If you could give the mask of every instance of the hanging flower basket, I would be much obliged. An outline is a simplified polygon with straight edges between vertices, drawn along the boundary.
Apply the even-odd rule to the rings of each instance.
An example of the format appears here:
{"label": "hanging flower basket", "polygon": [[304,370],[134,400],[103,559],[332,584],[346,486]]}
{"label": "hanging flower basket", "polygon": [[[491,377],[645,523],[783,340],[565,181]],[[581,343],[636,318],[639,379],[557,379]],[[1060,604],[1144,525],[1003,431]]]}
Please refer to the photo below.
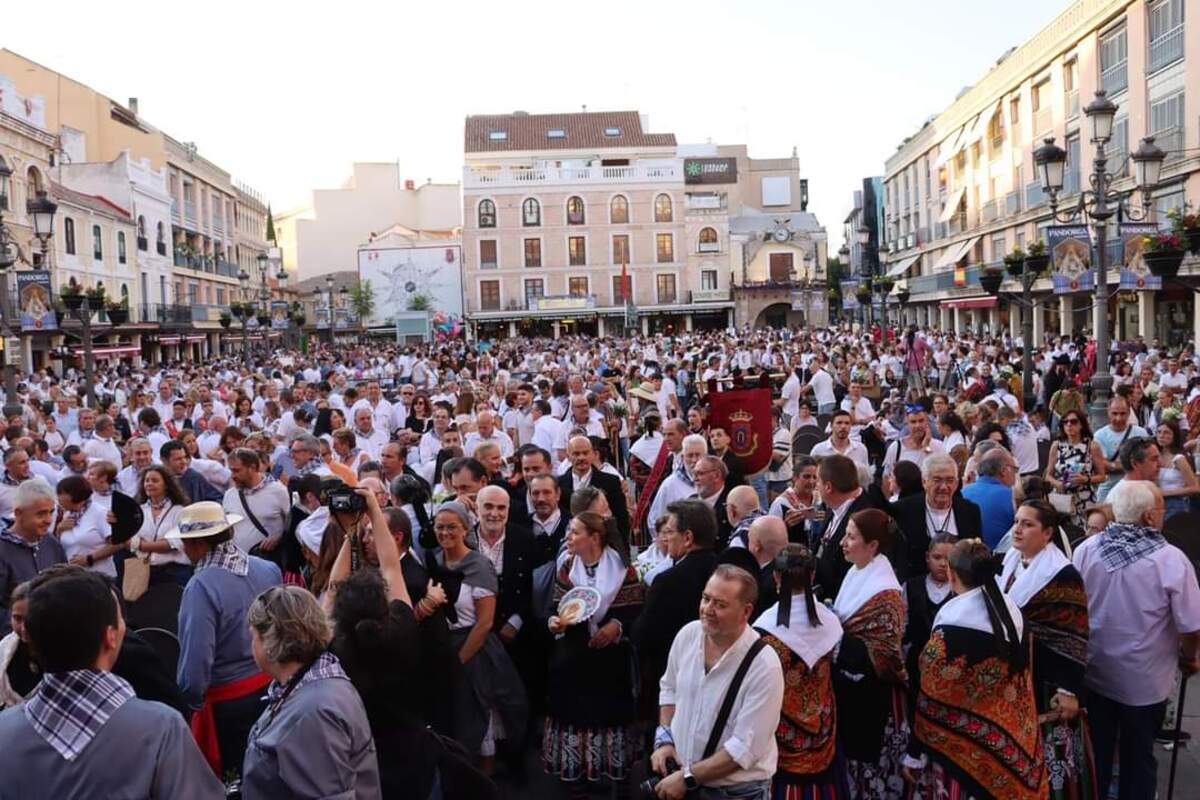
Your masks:
{"label": "hanging flower basket", "polygon": [[1021,277],[1026,259],[1026,254],[1019,248],[1017,248],[1003,259],[1006,270],[1011,277]]}
{"label": "hanging flower basket", "polygon": [[1160,233],[1153,236],[1147,236],[1143,238],[1143,257],[1149,270],[1153,275],[1166,278],[1173,277],[1177,274],[1185,254],[1183,239],[1178,235],[1171,233]]}
{"label": "hanging flower basket", "polygon": [[1194,255],[1200,255],[1200,228],[1187,229],[1183,232],[1187,250]]}
{"label": "hanging flower basket", "polygon": [[267,314],[258,314],[256,317],[260,327],[266,327],[270,324],[271,320],[270,316]]}
{"label": "hanging flower basket", "polygon": [[75,287],[70,287],[60,292],[60,297],[64,306],[69,311],[78,311],[82,306],[85,298],[84,294]]}
{"label": "hanging flower basket", "polygon": [[859,301],[863,303],[869,302],[871,295],[870,287],[864,284],[860,284],[856,291],[856,295]]}
{"label": "hanging flower basket", "polygon": [[911,294],[908,289],[903,289],[895,293],[899,303],[902,305],[906,304],[910,300]]}
{"label": "hanging flower basket", "polygon": [[128,308],[120,304],[115,304],[107,307],[106,312],[109,321],[114,325],[122,325],[128,322],[130,314]]}
{"label": "hanging flower basket", "polygon": [[999,293],[1000,286],[1004,279],[1004,271],[993,268],[982,271],[980,275],[980,285],[986,292],[994,296]]}
{"label": "hanging flower basket", "polygon": [[219,322],[222,327],[226,329],[230,328],[232,321],[232,316],[227,312],[222,312],[219,318]]}

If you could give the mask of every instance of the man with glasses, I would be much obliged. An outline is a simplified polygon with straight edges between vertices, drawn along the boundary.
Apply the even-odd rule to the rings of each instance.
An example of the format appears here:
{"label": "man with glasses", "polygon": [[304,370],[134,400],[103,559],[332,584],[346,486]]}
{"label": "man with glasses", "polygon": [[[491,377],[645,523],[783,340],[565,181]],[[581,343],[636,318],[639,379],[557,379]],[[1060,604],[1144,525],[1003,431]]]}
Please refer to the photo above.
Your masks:
{"label": "man with glasses", "polygon": [[[927,572],[925,556],[932,538],[939,533],[952,533],[961,539],[982,538],[982,523],[980,506],[956,493],[959,484],[957,463],[949,456],[941,453],[931,455],[922,462],[923,493],[905,498],[895,503],[893,514],[904,536],[906,550],[903,567],[894,563],[897,575],[901,579]],[[1011,460],[1011,456],[1001,448],[996,451]]]}
{"label": "man with glasses", "polygon": [[1127,399],[1118,395],[1110,399],[1107,410],[1109,424],[1099,429],[1093,437],[1100,445],[1104,455],[1106,475],[1105,480],[1098,489],[1097,497],[1099,502],[1105,502],[1108,493],[1124,475],[1125,471],[1118,458],[1118,454],[1121,448],[1129,439],[1148,436],[1148,432],[1140,426],[1130,422],[1130,407]]}
{"label": "man with glasses", "polygon": [[1014,509],[1013,488],[1018,477],[1018,469],[1016,459],[1001,446],[983,454],[977,466],[977,480],[963,489],[962,496],[979,507],[981,516],[983,542],[993,550],[1012,526],[1014,521]]}

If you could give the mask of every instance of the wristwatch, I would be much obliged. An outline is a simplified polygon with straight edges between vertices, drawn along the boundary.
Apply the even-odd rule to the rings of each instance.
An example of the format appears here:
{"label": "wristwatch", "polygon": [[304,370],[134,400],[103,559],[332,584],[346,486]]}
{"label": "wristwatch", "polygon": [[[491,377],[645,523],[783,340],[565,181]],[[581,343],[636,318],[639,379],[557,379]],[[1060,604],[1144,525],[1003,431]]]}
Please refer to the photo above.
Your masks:
{"label": "wristwatch", "polygon": [[690,768],[684,769],[683,778],[687,792],[695,791],[699,785]]}

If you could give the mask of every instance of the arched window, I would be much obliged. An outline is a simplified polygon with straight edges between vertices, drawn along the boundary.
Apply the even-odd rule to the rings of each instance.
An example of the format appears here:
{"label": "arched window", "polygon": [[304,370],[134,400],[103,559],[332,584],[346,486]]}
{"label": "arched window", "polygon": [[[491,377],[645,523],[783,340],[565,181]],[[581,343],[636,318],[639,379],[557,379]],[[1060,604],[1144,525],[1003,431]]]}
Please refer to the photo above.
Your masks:
{"label": "arched window", "polygon": [[657,196],[654,205],[654,210],[655,222],[672,222],[672,202],[670,196],[664,193]]}
{"label": "arched window", "polygon": [[610,203],[610,224],[625,224],[629,222],[628,205],[628,201],[626,197],[622,195],[618,195],[613,197]]}
{"label": "arched window", "polygon": [[126,236],[122,230],[117,233],[117,246],[118,264],[127,264]]}
{"label": "arched window", "polygon": [[146,234],[146,221],[144,216],[139,215],[137,219],[137,247],[139,251],[146,251],[148,248],[148,240]]}
{"label": "arched window", "polygon": [[719,252],[720,247],[718,235],[715,229],[711,227],[704,227],[699,233],[699,252]]}
{"label": "arched window", "polygon": [[27,172],[27,195],[29,199],[33,199],[39,193],[45,191],[44,184],[40,171],[36,167],[30,166]]}
{"label": "arched window", "polygon": [[528,198],[524,200],[522,207],[522,220],[524,226],[540,226],[541,222],[540,211],[540,204],[535,198]]}
{"label": "arched window", "polygon": [[65,252],[69,255],[76,255],[76,244],[74,220],[69,217],[65,217],[63,227]]}
{"label": "arched window", "polygon": [[129,305],[129,290],[127,284],[122,284],[120,292],[121,300],[122,303],[127,306]]}
{"label": "arched window", "polygon": [[92,225],[93,245],[93,250],[94,260],[99,261],[103,261],[102,231],[99,225]]}
{"label": "arched window", "polygon": [[567,223],[571,225],[580,225],[585,223],[585,204],[581,197],[577,196],[572,196],[567,201],[566,209],[567,211]]}
{"label": "arched window", "polygon": [[478,206],[478,228],[492,228],[496,227],[496,208],[494,202],[488,198],[480,202]]}

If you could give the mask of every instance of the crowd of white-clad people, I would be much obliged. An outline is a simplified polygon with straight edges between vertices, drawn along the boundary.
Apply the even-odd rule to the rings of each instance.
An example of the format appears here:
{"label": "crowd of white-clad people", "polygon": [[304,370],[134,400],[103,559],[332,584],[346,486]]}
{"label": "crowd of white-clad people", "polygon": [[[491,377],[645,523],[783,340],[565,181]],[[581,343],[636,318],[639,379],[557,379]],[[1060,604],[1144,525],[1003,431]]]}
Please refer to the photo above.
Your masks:
{"label": "crowd of white-clad people", "polygon": [[[20,374],[0,438],[0,797],[300,798],[687,797],[708,800],[1154,798],[1163,749],[1185,746],[1174,699],[1200,664],[1200,590],[1192,557],[1200,557],[1200,377],[1196,352],[1138,340],[1113,347],[1111,396],[1099,425],[1094,344],[1082,337],[1030,342],[1033,370],[1027,397],[1020,340],[954,331],[846,326],[817,329],[735,329],[623,338],[508,339],[419,345],[353,344],[198,363],[102,367],[88,388],[78,369]],[[713,392],[769,386],[771,418],[714,414]]]}

